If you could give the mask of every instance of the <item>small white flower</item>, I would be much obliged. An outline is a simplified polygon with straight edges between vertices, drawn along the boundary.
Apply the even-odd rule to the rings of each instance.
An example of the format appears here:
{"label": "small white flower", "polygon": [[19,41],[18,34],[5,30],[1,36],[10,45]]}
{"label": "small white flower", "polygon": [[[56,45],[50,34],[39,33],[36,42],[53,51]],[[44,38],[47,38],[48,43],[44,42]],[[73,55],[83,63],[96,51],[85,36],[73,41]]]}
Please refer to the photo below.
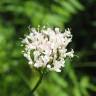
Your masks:
{"label": "small white flower", "polygon": [[49,69],[51,69],[51,65],[48,64],[47,67]]}
{"label": "small white flower", "polygon": [[31,30],[30,34],[26,36],[24,40],[22,40],[22,42],[25,46],[25,50],[23,51],[24,55],[28,61],[28,63],[32,66],[37,68],[44,67],[48,68],[50,71],[53,70],[57,72],[61,72],[61,68],[64,67],[65,61],[65,60],[67,57],[71,57],[72,59],[74,53],[73,49],[69,52],[67,52],[67,48],[66,48],[68,44],[72,41],[72,37],[71,33],[69,29],[67,31],[66,29],[64,33],[61,33],[59,29],[60,28],[55,28],[54,30],[51,28],[45,28],[45,25],[40,31],[40,33],[38,29],[37,31],[36,28],[31,28]]}

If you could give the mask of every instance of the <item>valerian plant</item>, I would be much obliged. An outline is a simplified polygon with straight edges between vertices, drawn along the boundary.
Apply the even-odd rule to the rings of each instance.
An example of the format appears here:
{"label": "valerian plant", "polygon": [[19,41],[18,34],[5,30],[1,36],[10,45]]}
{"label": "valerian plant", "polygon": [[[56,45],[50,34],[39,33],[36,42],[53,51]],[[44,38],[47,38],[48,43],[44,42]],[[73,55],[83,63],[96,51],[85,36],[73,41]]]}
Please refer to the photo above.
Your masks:
{"label": "valerian plant", "polygon": [[41,82],[42,79],[44,74],[46,71],[47,70],[52,71],[61,72],[61,68],[65,66],[65,59],[68,57],[72,58],[74,56],[74,52],[72,48],[71,51],[68,51],[67,48],[68,44],[72,41],[72,35],[69,29],[68,29],[63,32],[61,32],[59,28],[46,28],[44,25],[41,29],[37,28],[38,29],[34,28],[31,28],[31,32],[27,35],[26,34],[25,39],[22,40],[22,44],[24,45],[24,51],[23,49],[24,58],[25,56],[28,61],[28,65],[29,64],[31,68],[37,68],[35,69],[39,70],[40,74],[40,78],[35,87],[32,89],[31,94],[33,94],[33,93],[37,88]]}

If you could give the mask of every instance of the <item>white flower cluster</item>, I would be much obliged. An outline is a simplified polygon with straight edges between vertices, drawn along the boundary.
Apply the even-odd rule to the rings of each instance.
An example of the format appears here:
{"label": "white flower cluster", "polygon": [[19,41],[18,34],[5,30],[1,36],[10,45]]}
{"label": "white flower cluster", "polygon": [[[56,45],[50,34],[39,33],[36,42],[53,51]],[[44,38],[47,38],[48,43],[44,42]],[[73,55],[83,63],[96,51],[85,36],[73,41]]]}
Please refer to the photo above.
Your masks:
{"label": "white flower cluster", "polygon": [[43,27],[40,31],[35,28],[31,28],[31,30],[30,34],[25,37],[22,42],[25,46],[25,48],[23,52],[24,54],[24,58],[25,56],[28,60],[29,64],[33,67],[37,68],[44,67],[48,68],[49,70],[53,70],[57,72],[61,72],[61,68],[64,67],[65,59],[67,57],[71,57],[75,56],[72,54],[74,53],[73,49],[69,52],[68,53],[66,48],[67,46],[71,41],[72,40],[72,36],[71,33],[69,29],[67,31],[66,29],[64,33],[61,33],[59,29],[60,28],[55,28],[54,30],[51,28],[47,28]]}

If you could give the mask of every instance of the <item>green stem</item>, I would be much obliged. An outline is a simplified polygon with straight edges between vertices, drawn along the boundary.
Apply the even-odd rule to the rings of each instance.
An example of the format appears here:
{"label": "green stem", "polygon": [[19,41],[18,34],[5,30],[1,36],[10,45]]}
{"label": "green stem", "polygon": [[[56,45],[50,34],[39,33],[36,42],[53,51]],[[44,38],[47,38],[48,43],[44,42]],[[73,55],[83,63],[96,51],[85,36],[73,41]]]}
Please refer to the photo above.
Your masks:
{"label": "green stem", "polygon": [[32,89],[29,96],[33,96],[33,94],[39,86],[40,85],[44,75],[44,71],[45,71],[44,69],[42,73],[40,73],[40,77],[34,88]]}
{"label": "green stem", "polygon": [[40,76],[40,77],[37,83],[33,89],[32,88],[32,93],[35,91],[40,84],[41,83],[43,76],[43,72]]}

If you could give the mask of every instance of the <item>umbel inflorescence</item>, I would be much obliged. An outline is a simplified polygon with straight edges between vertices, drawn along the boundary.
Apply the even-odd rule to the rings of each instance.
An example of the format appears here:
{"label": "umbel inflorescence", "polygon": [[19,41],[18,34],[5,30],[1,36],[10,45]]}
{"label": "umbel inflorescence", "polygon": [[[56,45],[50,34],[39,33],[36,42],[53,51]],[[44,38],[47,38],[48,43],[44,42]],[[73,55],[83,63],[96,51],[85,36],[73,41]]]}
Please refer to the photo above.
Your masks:
{"label": "umbel inflorescence", "polygon": [[59,28],[54,28],[56,29],[42,27],[42,29],[38,30],[35,28],[31,28],[31,30],[30,34],[25,37],[26,38],[22,40],[22,42],[25,46],[24,47],[24,52],[23,50],[24,57],[26,57],[30,66],[37,68],[41,68],[41,67],[45,68],[45,67],[50,70],[53,70],[57,72],[61,72],[61,68],[64,67],[66,57],[68,57],[72,58],[74,56],[73,53],[74,53],[73,49],[69,52],[67,51],[67,47],[70,42],[72,41],[72,37],[71,33],[69,29],[62,33],[60,32]]}

